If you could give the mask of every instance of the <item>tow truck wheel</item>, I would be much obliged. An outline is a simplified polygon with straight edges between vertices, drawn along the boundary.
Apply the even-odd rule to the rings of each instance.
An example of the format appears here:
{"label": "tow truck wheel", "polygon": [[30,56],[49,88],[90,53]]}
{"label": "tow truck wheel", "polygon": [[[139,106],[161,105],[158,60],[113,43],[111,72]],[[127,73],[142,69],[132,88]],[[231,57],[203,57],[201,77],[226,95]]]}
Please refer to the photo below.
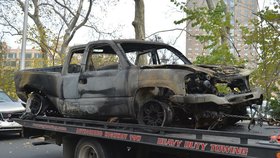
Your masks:
{"label": "tow truck wheel", "polygon": [[173,113],[168,104],[161,102],[157,100],[150,100],[143,104],[143,105],[140,109],[139,113],[138,114],[138,123],[141,124],[153,126],[162,126],[167,125],[172,121],[172,117]]}
{"label": "tow truck wheel", "polygon": [[109,154],[106,150],[105,146],[100,143],[94,139],[86,138],[82,138],[78,143],[75,150],[75,157],[73,158],[110,158]]}

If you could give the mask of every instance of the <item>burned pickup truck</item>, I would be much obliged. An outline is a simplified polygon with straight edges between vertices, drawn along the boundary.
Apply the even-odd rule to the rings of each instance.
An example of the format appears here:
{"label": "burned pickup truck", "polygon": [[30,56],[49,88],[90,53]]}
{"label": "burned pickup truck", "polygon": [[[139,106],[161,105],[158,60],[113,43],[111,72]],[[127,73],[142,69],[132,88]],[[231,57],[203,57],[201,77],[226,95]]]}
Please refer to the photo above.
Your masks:
{"label": "burned pickup truck", "polygon": [[260,89],[251,89],[249,85],[249,76],[250,72],[240,67],[200,65],[193,65],[184,55],[174,48],[166,44],[154,42],[131,40],[103,40],[89,43],[85,45],[75,46],[70,49],[63,66],[25,70],[16,73],[15,79],[17,94],[21,100],[26,102],[27,113],[34,116],[39,115],[57,115],[65,117],[83,118],[99,120],[107,120],[132,121],[147,125],[158,126],[176,126],[197,128],[208,127],[217,122],[223,125],[233,124],[240,120],[240,118],[227,118],[220,120],[222,115],[238,115],[245,116],[247,107],[253,104],[260,104],[262,100],[262,93]]}

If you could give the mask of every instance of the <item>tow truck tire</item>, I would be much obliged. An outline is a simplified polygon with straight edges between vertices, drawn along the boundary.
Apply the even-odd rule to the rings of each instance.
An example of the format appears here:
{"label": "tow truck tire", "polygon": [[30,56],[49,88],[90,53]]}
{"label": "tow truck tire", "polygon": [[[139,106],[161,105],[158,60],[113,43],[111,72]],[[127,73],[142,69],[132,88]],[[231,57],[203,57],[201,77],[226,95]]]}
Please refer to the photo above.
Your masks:
{"label": "tow truck tire", "polygon": [[87,138],[82,138],[78,143],[75,150],[75,157],[73,158],[112,158],[109,153],[107,147],[104,143],[101,143],[95,139]]}

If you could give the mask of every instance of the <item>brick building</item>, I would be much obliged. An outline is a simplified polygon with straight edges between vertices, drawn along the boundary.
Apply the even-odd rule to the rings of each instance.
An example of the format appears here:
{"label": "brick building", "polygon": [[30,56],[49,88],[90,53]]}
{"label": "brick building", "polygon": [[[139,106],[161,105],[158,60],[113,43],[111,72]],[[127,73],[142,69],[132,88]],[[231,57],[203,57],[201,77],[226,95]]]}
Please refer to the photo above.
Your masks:
{"label": "brick building", "polygon": [[[6,67],[14,67],[18,68],[20,67],[21,49],[19,48],[14,49],[10,47],[7,47],[7,51],[4,53],[2,58],[3,62],[1,64]],[[35,65],[41,64],[42,54],[42,52],[38,49],[26,49],[25,58],[25,66],[27,69],[30,68],[35,67]]]}
{"label": "brick building", "polygon": [[[255,51],[251,46],[244,44],[240,27],[240,24],[244,26],[249,26],[249,21],[255,17],[254,12],[255,14],[258,10],[258,0],[224,0],[227,5],[229,10],[232,14],[231,25],[235,28],[230,31],[231,40],[234,45],[237,48],[238,52],[237,54],[232,44],[231,47],[231,51],[234,55],[238,55],[238,54],[244,59],[251,61],[255,59],[256,55]],[[187,31],[191,34],[187,34],[186,39],[186,55],[191,61],[195,60],[197,56],[202,55],[206,55],[210,53],[208,51],[203,49],[203,45],[192,36],[194,36],[203,34],[203,32],[197,27],[192,28],[191,24],[187,24]],[[200,7],[207,7],[207,5],[206,1],[189,0],[187,4],[189,8]],[[215,4],[219,1],[217,0],[213,0]]]}

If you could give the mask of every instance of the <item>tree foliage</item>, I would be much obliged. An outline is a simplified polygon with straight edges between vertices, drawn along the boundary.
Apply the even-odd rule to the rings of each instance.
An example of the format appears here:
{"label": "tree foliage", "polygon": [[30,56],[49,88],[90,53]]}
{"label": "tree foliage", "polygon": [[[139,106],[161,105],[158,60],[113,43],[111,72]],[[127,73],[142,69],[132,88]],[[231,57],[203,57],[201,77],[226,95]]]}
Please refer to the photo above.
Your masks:
{"label": "tree foliage", "polygon": [[275,5],[273,9],[266,8],[260,12],[256,13],[257,19],[252,20],[253,28],[246,27],[242,27],[243,33],[243,37],[246,44],[251,45],[255,48],[255,50],[258,54],[258,67],[254,72],[252,76],[252,82],[257,85],[261,86],[265,91],[265,98],[270,99],[273,93],[279,93],[280,69],[280,41],[279,43],[280,35],[280,26],[279,28],[280,19],[279,6]]}
{"label": "tree foliage", "polygon": [[243,60],[239,60],[231,53],[230,52],[228,46],[225,44],[221,44],[223,45],[219,45],[218,48],[214,49],[216,50],[210,53],[212,54],[203,56],[198,56],[194,62],[194,64],[209,64],[226,65],[240,65],[244,64],[244,62]]}
{"label": "tree foliage", "polygon": [[269,103],[269,108],[272,109],[274,109],[270,111],[270,115],[274,118],[276,119],[280,119],[280,100],[278,99],[271,99]]}
{"label": "tree foliage", "polygon": [[4,90],[8,95],[15,99],[16,98],[17,98],[15,91],[14,80],[14,74],[16,70],[16,69],[12,67],[8,67],[4,66],[4,62],[3,61],[6,55],[7,50],[7,46],[5,42],[1,42],[0,40],[0,89]]}
{"label": "tree foliage", "polygon": [[209,55],[203,56],[198,56],[196,61],[193,63],[204,64],[212,64],[235,65],[239,65],[243,63],[243,61],[237,59],[230,51],[230,44],[234,43],[229,43],[230,39],[229,34],[229,30],[234,27],[230,23],[232,15],[227,11],[227,7],[223,0],[220,0],[214,8],[208,7],[188,8],[184,3],[180,3],[174,0],[170,0],[177,6],[181,8],[180,9],[186,13],[186,18],[174,22],[177,24],[184,23],[182,22],[190,21],[192,27],[197,27],[205,33],[199,35],[195,35],[196,39],[204,45],[204,49],[210,51]]}

